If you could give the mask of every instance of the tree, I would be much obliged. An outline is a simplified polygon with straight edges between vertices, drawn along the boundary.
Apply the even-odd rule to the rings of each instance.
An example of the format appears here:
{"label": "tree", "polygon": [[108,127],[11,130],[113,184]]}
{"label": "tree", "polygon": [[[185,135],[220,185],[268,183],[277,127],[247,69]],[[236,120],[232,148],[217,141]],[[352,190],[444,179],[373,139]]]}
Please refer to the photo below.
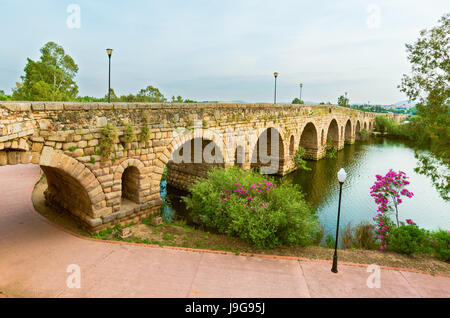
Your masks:
{"label": "tree", "polygon": [[293,99],[292,104],[304,104],[304,101],[302,101],[298,98],[297,97]]}
{"label": "tree", "polygon": [[78,71],[78,66],[70,56],[66,54],[62,47],[53,42],[48,42],[40,50],[41,56],[39,61],[34,61],[27,57],[27,63],[24,69],[25,75],[21,77],[22,82],[16,83],[16,87],[13,91],[12,99],[16,100],[52,100],[65,101],[75,99],[78,93],[78,87],[75,82],[74,79]]}
{"label": "tree", "polygon": [[[450,60],[449,56],[450,34],[450,14],[445,14],[439,21],[439,25],[428,30],[422,30],[418,39],[414,44],[406,44],[408,59],[411,64],[411,74],[404,74],[399,88],[413,101],[417,101],[416,107],[418,116],[414,120],[411,131],[412,137],[421,145],[428,146],[431,153],[422,153],[416,152],[416,156],[419,160],[421,165],[415,170],[431,177],[435,185],[445,199],[450,199],[448,194],[450,190],[448,170],[450,166],[450,140],[449,136],[450,130]],[[442,170],[441,165],[447,168]]]}
{"label": "tree", "polygon": [[338,104],[339,106],[348,107],[349,105],[349,99],[347,98],[347,94],[346,92],[344,97],[344,95],[341,95],[338,99]]}
{"label": "tree", "polygon": [[136,101],[139,102],[166,102],[166,99],[162,93],[156,88],[152,86],[148,86],[144,89],[141,89],[136,96]]}

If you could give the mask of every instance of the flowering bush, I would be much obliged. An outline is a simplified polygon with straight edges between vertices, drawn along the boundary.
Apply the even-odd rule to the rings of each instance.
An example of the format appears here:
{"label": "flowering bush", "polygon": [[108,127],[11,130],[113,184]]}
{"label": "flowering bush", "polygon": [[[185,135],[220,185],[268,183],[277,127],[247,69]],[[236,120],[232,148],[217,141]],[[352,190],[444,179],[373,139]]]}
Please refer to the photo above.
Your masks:
{"label": "flowering bush", "polygon": [[394,224],[390,218],[389,213],[395,210],[395,212],[397,227],[399,226],[398,213],[398,205],[402,203],[401,196],[405,196],[411,199],[414,194],[406,189],[405,186],[411,183],[407,179],[406,174],[402,171],[396,172],[391,169],[385,176],[376,175],[377,180],[371,188],[370,192],[375,201],[378,206],[377,215],[372,219],[376,222],[377,228],[376,230],[381,242],[380,250],[386,249],[389,242],[389,237],[391,229],[394,225]]}
{"label": "flowering bush", "polygon": [[312,213],[298,187],[287,183],[275,184],[274,180],[254,172],[246,172],[234,167],[226,169],[212,169],[208,174],[208,178],[200,181],[191,187],[191,195],[184,199],[194,222],[210,229],[215,229],[219,232],[239,237],[261,248],[270,248],[286,244],[295,244],[306,245],[311,244],[320,233],[318,217]]}

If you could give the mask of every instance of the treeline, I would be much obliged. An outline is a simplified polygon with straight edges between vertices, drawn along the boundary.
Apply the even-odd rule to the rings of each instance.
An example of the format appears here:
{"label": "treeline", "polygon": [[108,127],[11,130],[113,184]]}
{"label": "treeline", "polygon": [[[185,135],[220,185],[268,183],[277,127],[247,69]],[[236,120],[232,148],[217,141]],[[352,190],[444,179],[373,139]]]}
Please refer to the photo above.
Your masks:
{"label": "treeline", "polygon": [[[27,58],[27,62],[24,70],[25,74],[20,79],[13,90],[12,95],[8,95],[2,90],[0,90],[0,101],[11,100],[34,101],[68,101],[91,102],[108,102],[108,93],[104,97],[82,96],[78,95],[79,91],[75,78],[79,68],[71,56],[65,53],[64,49],[59,45],[53,42],[48,42],[40,49],[41,55],[40,59],[36,61]],[[110,92],[112,102],[167,102],[166,97],[155,87],[150,85],[140,90],[136,94],[132,94],[117,96],[112,88]],[[197,102],[189,99],[184,99],[180,96],[172,96],[170,102],[179,103],[191,103]]]}

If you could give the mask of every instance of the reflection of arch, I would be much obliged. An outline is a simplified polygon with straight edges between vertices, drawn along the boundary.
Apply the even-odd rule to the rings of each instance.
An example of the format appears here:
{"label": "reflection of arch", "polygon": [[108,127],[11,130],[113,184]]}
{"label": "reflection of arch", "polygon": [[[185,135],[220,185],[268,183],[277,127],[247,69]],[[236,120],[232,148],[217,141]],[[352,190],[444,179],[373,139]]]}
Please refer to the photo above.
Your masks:
{"label": "reflection of arch", "polygon": [[345,134],[344,139],[346,143],[350,143],[352,138],[352,127],[350,119],[348,119],[345,126]]}
{"label": "reflection of arch", "polygon": [[39,163],[47,178],[48,186],[47,197],[51,203],[55,203],[82,219],[86,220],[85,214],[94,217],[96,211],[103,207],[97,204],[105,199],[105,195],[101,186],[94,174],[82,163],[50,147],[44,147],[40,157]]}
{"label": "reflection of arch", "polygon": [[[279,128],[270,127],[261,132],[261,133],[258,137],[252,153],[251,160],[251,167],[256,169],[262,166],[271,166],[272,159],[278,161],[278,168],[280,168],[284,162],[284,141],[279,131]],[[275,140],[275,144],[271,143]]]}
{"label": "reflection of arch", "polygon": [[357,120],[355,130],[355,139],[359,140],[361,137],[361,132],[360,134],[361,128],[360,122],[361,121]]}
{"label": "reflection of arch", "polygon": [[143,197],[141,194],[142,186],[142,182],[144,174],[144,170],[145,166],[141,161],[137,159],[133,159],[129,158],[122,161],[115,169],[114,173],[113,184],[117,184],[121,186],[120,190],[122,198],[128,199],[136,203],[143,203]]}
{"label": "reflection of arch", "polygon": [[294,156],[294,148],[295,146],[294,141],[294,137],[292,134],[290,138],[289,149],[289,156]]}
{"label": "reflection of arch", "polygon": [[332,120],[329,125],[327,132],[327,143],[330,137],[332,138],[332,145],[337,148],[339,147],[339,130],[338,125],[336,119],[332,119]]}
{"label": "reflection of arch", "polygon": [[364,122],[364,128],[362,129],[367,130],[367,124],[368,123]]}
{"label": "reflection of arch", "polygon": [[305,158],[311,159],[315,157],[317,153],[318,145],[318,137],[317,130],[315,126],[312,122],[308,122],[310,123],[307,123],[302,132],[300,139],[300,143],[299,145],[306,150],[305,153]]}
{"label": "reflection of arch", "polygon": [[372,122],[369,122],[369,131],[372,131]]}

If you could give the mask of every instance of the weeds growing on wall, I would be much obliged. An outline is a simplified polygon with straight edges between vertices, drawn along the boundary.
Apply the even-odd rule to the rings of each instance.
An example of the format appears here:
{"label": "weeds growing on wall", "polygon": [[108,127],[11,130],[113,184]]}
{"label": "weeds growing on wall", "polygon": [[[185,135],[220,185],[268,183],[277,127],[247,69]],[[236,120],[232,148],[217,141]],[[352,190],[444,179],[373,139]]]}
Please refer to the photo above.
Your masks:
{"label": "weeds growing on wall", "polygon": [[135,141],[136,139],[136,133],[134,128],[131,124],[127,124],[123,135],[123,140],[125,144],[129,144]]}
{"label": "weeds growing on wall", "polygon": [[114,147],[118,138],[118,135],[117,128],[109,123],[103,127],[101,133],[102,131],[102,135],[99,142],[100,149],[100,153],[102,161],[106,161],[109,160],[111,155],[114,150]]}
{"label": "weeds growing on wall", "polygon": [[139,135],[139,141],[141,142],[145,142],[150,140],[151,132],[150,128],[148,126],[144,126],[143,128],[142,126],[141,133]]}
{"label": "weeds growing on wall", "polygon": [[302,147],[299,147],[296,152],[295,156],[294,157],[294,161],[298,169],[308,170],[312,170],[306,166],[306,162],[303,158],[305,154],[306,150]]}

